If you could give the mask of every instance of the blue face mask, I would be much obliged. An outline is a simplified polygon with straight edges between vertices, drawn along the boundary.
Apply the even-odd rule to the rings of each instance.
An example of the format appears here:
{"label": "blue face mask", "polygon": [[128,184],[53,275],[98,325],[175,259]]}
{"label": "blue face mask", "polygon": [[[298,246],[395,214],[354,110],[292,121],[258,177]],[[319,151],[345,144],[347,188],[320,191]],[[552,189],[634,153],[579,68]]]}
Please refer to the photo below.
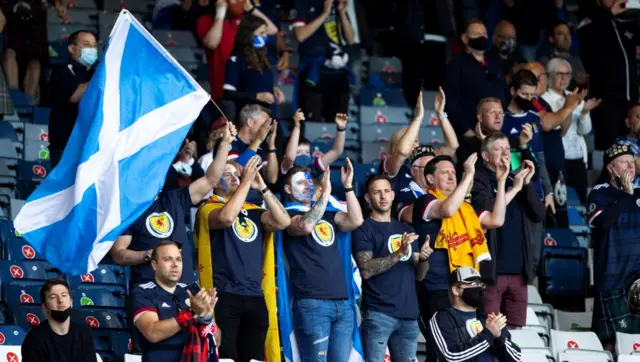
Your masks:
{"label": "blue face mask", "polygon": [[87,66],[91,66],[97,61],[98,57],[98,52],[96,48],[82,48],[81,53],[81,55],[79,61],[83,64]]}
{"label": "blue face mask", "polygon": [[254,35],[253,38],[253,46],[258,49],[262,48],[265,46],[268,39],[268,38],[265,34],[264,36]]}
{"label": "blue face mask", "polygon": [[297,166],[306,167],[312,164],[313,163],[313,159],[311,156],[307,155],[300,155],[298,156],[297,156],[294,163],[296,167]]}

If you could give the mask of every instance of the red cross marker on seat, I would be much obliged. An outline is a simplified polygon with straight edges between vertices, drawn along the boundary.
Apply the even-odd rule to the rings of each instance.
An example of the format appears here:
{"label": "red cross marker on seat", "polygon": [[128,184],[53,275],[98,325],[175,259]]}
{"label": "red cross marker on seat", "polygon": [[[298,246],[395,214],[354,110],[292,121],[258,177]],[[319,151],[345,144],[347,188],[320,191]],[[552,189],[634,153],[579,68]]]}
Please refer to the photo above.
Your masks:
{"label": "red cross marker on seat", "polygon": [[48,133],[44,132],[41,132],[41,134],[39,136],[40,141],[44,142],[48,142],[49,140],[49,138]]}
{"label": "red cross marker on seat", "polygon": [[38,176],[43,178],[45,177],[47,173],[45,168],[43,166],[39,165],[34,165],[32,168],[33,173]]}
{"label": "red cross marker on seat", "polygon": [[13,277],[14,278],[19,279],[23,277],[24,276],[24,272],[23,271],[19,266],[13,265],[10,268],[10,272]]}
{"label": "red cross marker on seat", "polygon": [[638,342],[634,343],[632,347],[633,349],[633,351],[640,351],[640,343],[636,343]]}
{"label": "red cross marker on seat", "polygon": [[83,283],[94,283],[95,281],[93,275],[90,273],[80,276]]}
{"label": "red cross marker on seat", "polygon": [[5,342],[5,338],[4,334],[0,332],[0,345],[4,344]]}
{"label": "red cross marker on seat", "polygon": [[87,323],[89,327],[93,328],[97,328],[99,327],[99,323],[97,319],[91,316],[90,316],[86,318],[86,323]]}
{"label": "red cross marker on seat", "polygon": [[571,349],[575,349],[579,348],[579,344],[578,346],[577,342],[571,340],[567,343],[567,347]]}
{"label": "red cross marker on seat", "polygon": [[389,354],[385,354],[384,361],[385,362],[392,362],[391,358]]}
{"label": "red cross marker on seat", "polygon": [[6,354],[7,362],[19,362],[19,358],[15,353],[11,352],[10,352]]}
{"label": "red cross marker on seat", "polygon": [[32,326],[36,326],[40,324],[40,322],[39,318],[35,315],[31,313],[28,313],[26,316],[28,323],[32,325]]}
{"label": "red cross marker on seat", "polygon": [[128,347],[129,351],[132,351],[132,344],[131,337],[128,342]]}
{"label": "red cross marker on seat", "polygon": [[34,304],[34,300],[32,296],[26,293],[22,293],[20,297],[20,302],[24,304]]}
{"label": "red cross marker on seat", "polygon": [[23,247],[22,245],[22,253],[25,258],[30,259],[34,259],[35,257],[35,251],[32,247],[28,245],[24,245]]}

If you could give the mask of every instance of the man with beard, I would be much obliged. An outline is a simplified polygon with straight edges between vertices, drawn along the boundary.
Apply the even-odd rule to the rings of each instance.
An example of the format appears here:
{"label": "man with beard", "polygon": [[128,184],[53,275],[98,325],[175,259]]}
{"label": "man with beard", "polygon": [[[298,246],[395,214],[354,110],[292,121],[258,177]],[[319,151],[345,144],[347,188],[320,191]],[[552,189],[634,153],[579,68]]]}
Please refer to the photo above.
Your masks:
{"label": "man with beard", "polygon": [[414,232],[413,228],[391,217],[391,207],[394,197],[389,179],[384,175],[374,175],[367,181],[365,199],[372,209],[371,215],[353,234],[352,249],[363,279],[362,296],[362,313],[363,317],[361,327],[365,360],[382,362],[388,345],[392,361],[410,361],[416,359],[417,338],[420,331],[418,325],[419,309],[414,282],[423,280],[429,267],[428,259],[433,251],[429,245],[429,235],[420,249],[416,242],[418,237]]}
{"label": "man with beard", "polygon": [[616,143],[629,145],[634,153],[636,174],[634,176],[634,180],[633,182],[634,186],[640,186],[640,175],[638,174],[640,171],[640,158],[638,157],[640,154],[640,105],[635,105],[630,108],[626,120],[626,124],[629,129],[629,133],[625,136],[619,137],[616,142]]}
{"label": "man with beard", "polygon": [[492,61],[499,63],[508,84],[510,79],[512,69],[515,64],[525,63],[526,61],[521,57],[517,51],[517,38],[515,26],[508,20],[500,20],[497,24],[492,37],[493,45],[488,55]]}

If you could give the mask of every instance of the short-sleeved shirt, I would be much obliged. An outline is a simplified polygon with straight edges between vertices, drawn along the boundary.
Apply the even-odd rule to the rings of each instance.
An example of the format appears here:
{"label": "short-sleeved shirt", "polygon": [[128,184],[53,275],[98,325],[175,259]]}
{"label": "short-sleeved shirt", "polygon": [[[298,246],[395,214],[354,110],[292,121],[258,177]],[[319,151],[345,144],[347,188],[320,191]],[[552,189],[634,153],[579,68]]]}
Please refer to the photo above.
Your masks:
{"label": "short-sleeved shirt", "polygon": [[236,54],[232,54],[226,63],[226,68],[224,88],[226,90],[257,93],[262,92],[273,92],[274,82],[274,73],[263,65],[261,65],[263,72],[259,72],[250,67],[242,55]]}
{"label": "short-sleeved shirt", "polygon": [[94,67],[89,68],[71,59],[67,64],[63,64],[53,67],[49,81],[51,101],[51,109],[49,121],[49,145],[50,149],[63,150],[65,147],[72,132],[78,115],[79,103],[70,103],[69,100],[81,84],[90,81],[95,71]]}
{"label": "short-sleeved shirt", "polygon": [[248,296],[263,296],[261,287],[263,268],[264,246],[264,235],[261,217],[266,210],[260,209],[247,210],[243,208],[230,227],[223,229],[211,231],[211,254],[214,277],[214,284],[218,292],[223,292]]}
{"label": "short-sleeved shirt", "polygon": [[[345,281],[344,267],[338,246],[338,228],[334,220],[337,212],[325,212],[314,228],[310,235],[294,236],[285,231],[283,235],[283,245],[290,269],[290,278],[294,297],[299,298],[326,299],[348,299]],[[291,209],[287,211],[291,217],[304,214],[305,212]]]}
{"label": "short-sleeved shirt", "polygon": [[401,189],[395,194],[396,212],[396,216],[398,220],[402,220],[402,217],[405,211],[406,213],[408,207],[413,205],[414,201],[424,194],[424,192],[415,181],[411,181],[407,187]]}
{"label": "short-sleeved shirt", "polygon": [[[188,186],[160,193],[158,197],[146,211],[122,234],[131,235],[132,239],[128,249],[138,251],[146,251],[152,249],[161,242],[165,240],[171,240],[182,244],[181,248],[183,264],[182,282],[189,284],[195,282],[194,251],[194,243],[187,235],[185,219],[190,213],[190,208],[193,206]],[[155,274],[150,262],[131,266],[131,274],[130,281],[131,285],[154,280]]]}
{"label": "short-sleeved shirt", "polygon": [[[159,320],[164,320],[176,317],[181,310],[186,310],[190,309],[187,292],[187,284],[178,283],[173,294],[167,291],[152,281],[135,286],[132,291],[133,321],[134,325],[139,317],[148,312],[152,312],[158,315]],[[184,345],[188,343],[189,339],[189,333],[182,329],[176,334],[158,343],[153,343],[147,340],[137,328],[136,331],[141,349],[143,353],[142,358],[142,362],[172,362],[181,360]]]}
{"label": "short-sleeved shirt", "polygon": [[[618,189],[608,184],[595,185],[588,197],[588,222],[592,229],[591,237],[594,247],[594,285],[599,292],[603,292],[627,288],[631,281],[640,277],[640,246],[638,242],[640,238],[640,189],[635,187],[633,195],[629,195]],[[603,213],[614,207],[620,208],[620,212],[608,228],[605,228],[599,223]]]}
{"label": "short-sleeved shirt", "polygon": [[[224,19],[222,31],[222,36],[219,44],[217,48],[212,50],[205,47],[205,54],[207,59],[209,83],[210,83],[211,94],[213,99],[220,99],[223,95],[223,87],[225,79],[225,64],[232,52],[241,17],[237,17],[230,19]],[[203,15],[197,20],[196,29],[196,33],[199,39],[202,40],[214,24],[215,20],[213,15]]]}
{"label": "short-sleeved shirt", "polygon": [[[418,240],[422,244],[428,234],[430,238],[430,247],[434,250],[429,259],[429,269],[423,284],[427,290],[446,290],[449,288],[448,279],[450,272],[449,268],[448,251],[445,249],[435,249],[435,242],[442,224],[442,219],[428,219],[429,209],[441,201],[428,192],[418,198],[413,205],[412,225],[419,237]],[[480,220],[484,217],[486,211],[482,210],[475,210]]]}
{"label": "short-sleeved shirt", "polygon": [[[415,270],[412,252],[419,252],[418,242],[414,241],[411,246],[411,252],[388,270],[371,278],[363,280],[362,298],[362,309],[375,311],[386,314],[398,319],[417,319],[419,315],[419,310],[415,286]],[[359,252],[373,252],[373,259],[387,257],[400,249],[403,233],[414,233],[413,228],[406,224],[393,219],[389,222],[379,222],[368,218],[352,235],[352,248],[354,256]]]}
{"label": "short-sleeved shirt", "polygon": [[[333,48],[340,48],[339,34],[338,29],[338,16],[335,12],[335,4],[331,14],[327,17],[323,23],[312,35],[299,45],[299,53],[301,61],[305,61],[319,57],[327,58],[333,52]],[[304,26],[317,18],[322,14],[324,7],[324,0],[294,0],[294,7],[297,12],[297,16],[292,25],[296,27]]]}

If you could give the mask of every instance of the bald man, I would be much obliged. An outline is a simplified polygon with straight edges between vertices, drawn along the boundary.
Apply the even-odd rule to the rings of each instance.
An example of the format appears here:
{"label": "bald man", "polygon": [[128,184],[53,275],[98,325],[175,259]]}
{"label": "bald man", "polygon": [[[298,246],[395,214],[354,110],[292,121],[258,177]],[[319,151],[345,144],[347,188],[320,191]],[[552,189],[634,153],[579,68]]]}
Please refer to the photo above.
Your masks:
{"label": "bald man", "polygon": [[527,62],[517,53],[517,35],[515,26],[507,20],[501,20],[496,26],[492,38],[493,46],[489,53],[489,57],[493,57],[497,63],[499,63],[506,77],[513,73],[511,71],[514,64]]}

